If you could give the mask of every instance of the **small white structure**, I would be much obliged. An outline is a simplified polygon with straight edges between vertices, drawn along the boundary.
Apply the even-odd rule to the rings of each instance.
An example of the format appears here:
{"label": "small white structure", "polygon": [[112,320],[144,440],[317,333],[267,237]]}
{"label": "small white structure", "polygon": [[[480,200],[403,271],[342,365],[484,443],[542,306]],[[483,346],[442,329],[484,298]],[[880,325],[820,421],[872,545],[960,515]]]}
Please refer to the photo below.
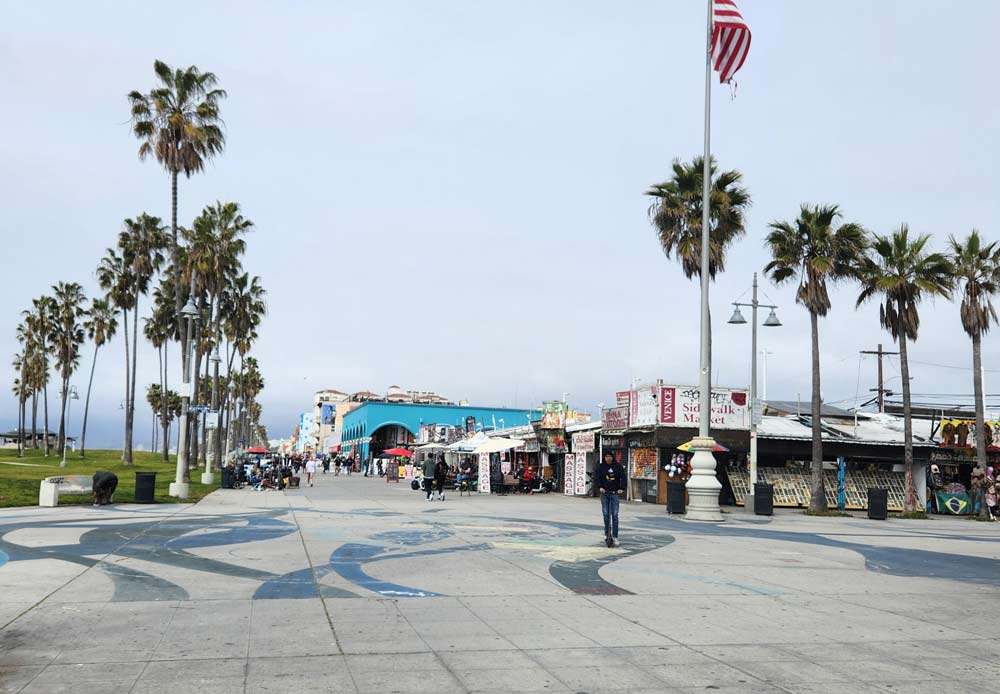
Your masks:
{"label": "small white structure", "polygon": [[69,475],[63,476],[48,477],[41,481],[39,493],[39,506],[46,507],[57,507],[60,493],[91,493],[93,489],[93,477],[85,475]]}

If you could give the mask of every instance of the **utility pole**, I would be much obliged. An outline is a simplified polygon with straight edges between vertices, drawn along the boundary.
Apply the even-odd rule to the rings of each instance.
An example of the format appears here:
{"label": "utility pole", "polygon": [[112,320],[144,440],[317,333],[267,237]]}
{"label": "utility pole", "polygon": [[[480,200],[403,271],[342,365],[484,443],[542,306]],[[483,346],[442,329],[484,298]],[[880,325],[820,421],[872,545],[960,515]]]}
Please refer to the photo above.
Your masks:
{"label": "utility pole", "polygon": [[860,351],[860,354],[875,355],[878,357],[877,375],[877,389],[869,389],[877,392],[878,409],[879,413],[884,413],[884,396],[887,391],[884,387],[883,364],[883,357],[886,355],[899,355],[898,351],[883,351],[883,345],[879,343],[876,351],[864,350]]}

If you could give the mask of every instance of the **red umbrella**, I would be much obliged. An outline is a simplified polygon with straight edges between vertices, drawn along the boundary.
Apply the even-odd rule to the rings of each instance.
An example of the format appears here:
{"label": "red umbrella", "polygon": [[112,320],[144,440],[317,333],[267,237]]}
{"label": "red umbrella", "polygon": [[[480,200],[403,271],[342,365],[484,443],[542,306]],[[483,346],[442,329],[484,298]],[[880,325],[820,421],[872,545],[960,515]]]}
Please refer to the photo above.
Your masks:
{"label": "red umbrella", "polygon": [[257,453],[261,454],[269,452],[264,448],[259,446],[254,446],[256,447],[251,447],[247,449],[247,453]]}
{"label": "red umbrella", "polygon": [[413,452],[406,449],[400,448],[393,448],[382,451],[384,455],[398,456],[411,457],[415,454]]}

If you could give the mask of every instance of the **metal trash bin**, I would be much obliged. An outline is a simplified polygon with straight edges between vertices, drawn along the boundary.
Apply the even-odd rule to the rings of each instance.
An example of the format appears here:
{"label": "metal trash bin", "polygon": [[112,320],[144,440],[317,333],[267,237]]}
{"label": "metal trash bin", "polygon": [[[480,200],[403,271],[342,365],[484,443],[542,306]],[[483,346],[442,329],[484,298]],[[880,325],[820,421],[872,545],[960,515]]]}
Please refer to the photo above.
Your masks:
{"label": "metal trash bin", "polygon": [[765,515],[769,516],[773,515],[773,485],[765,482],[759,482],[754,485],[754,511],[755,515]]}
{"label": "metal trash bin", "polygon": [[868,518],[878,520],[886,520],[888,516],[888,490],[883,488],[867,488]]}
{"label": "metal trash bin", "polygon": [[134,503],[154,503],[156,472],[136,472]]}
{"label": "metal trash bin", "polygon": [[686,484],[683,482],[667,482],[667,512],[673,514],[686,514]]}

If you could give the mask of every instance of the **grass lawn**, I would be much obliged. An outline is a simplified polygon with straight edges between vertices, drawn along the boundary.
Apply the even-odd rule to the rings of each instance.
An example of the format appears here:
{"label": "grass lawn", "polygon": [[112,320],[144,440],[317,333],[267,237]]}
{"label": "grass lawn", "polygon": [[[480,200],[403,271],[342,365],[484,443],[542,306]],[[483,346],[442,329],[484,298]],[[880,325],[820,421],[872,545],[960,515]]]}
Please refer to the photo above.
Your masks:
{"label": "grass lawn", "polygon": [[[0,449],[0,507],[38,506],[39,482],[46,477],[62,475],[90,475],[99,470],[110,471],[117,475],[119,481],[114,497],[115,503],[130,503],[134,500],[135,471],[156,472],[155,499],[158,503],[166,502],[173,503],[176,499],[167,495],[169,485],[175,478],[175,457],[171,455],[169,464],[162,463],[162,453],[134,452],[135,465],[126,467],[121,461],[121,451],[97,450],[88,450],[85,458],[81,459],[78,453],[67,451],[67,467],[59,468],[61,460],[53,451],[47,459],[41,450],[26,449],[24,458],[18,458],[16,449]],[[200,485],[200,470],[193,470],[188,501],[198,501],[219,486]],[[62,494],[59,499],[59,505],[93,504],[93,495],[76,495]],[[2,464],[11,462],[26,463],[31,465],[16,465]]]}

